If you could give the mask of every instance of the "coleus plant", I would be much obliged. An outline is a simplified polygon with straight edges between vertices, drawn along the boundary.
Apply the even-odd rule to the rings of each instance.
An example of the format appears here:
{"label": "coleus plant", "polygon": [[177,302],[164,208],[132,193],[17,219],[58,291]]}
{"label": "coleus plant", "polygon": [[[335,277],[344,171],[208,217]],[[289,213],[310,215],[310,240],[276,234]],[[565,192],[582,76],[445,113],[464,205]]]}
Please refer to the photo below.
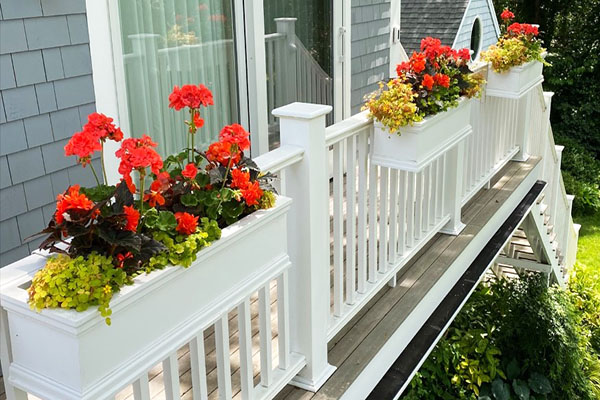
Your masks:
{"label": "coleus plant", "polygon": [[491,63],[494,71],[500,73],[507,71],[513,67],[519,66],[532,61],[538,61],[548,65],[543,56],[545,50],[542,46],[542,41],[538,38],[539,30],[537,26],[525,23],[512,22],[516,16],[510,10],[504,9],[500,16],[502,21],[501,28],[503,34],[495,45],[490,46],[488,50],[482,52],[482,59]]}

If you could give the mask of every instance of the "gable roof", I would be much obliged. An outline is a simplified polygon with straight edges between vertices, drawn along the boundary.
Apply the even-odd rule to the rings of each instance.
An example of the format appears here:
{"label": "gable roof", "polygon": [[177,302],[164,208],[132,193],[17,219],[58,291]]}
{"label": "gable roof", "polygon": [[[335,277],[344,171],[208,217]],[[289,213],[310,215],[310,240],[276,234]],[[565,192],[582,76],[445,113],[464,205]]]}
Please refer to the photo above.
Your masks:
{"label": "gable roof", "polygon": [[401,9],[400,40],[409,56],[414,51],[418,51],[420,48],[421,39],[429,36],[439,38],[444,45],[452,46],[461,24],[461,22],[468,6],[469,0],[401,0]]}

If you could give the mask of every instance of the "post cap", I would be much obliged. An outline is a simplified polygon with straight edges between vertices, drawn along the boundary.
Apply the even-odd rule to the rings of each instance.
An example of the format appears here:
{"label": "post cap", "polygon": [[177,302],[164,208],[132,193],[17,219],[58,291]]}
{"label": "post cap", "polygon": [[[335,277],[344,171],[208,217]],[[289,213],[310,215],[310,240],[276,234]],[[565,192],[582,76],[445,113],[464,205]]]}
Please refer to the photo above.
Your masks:
{"label": "post cap", "polygon": [[305,119],[306,120],[314,119],[332,112],[332,106],[328,105],[313,104],[311,103],[294,102],[285,106],[280,107],[272,111],[272,115],[276,117],[283,118]]}

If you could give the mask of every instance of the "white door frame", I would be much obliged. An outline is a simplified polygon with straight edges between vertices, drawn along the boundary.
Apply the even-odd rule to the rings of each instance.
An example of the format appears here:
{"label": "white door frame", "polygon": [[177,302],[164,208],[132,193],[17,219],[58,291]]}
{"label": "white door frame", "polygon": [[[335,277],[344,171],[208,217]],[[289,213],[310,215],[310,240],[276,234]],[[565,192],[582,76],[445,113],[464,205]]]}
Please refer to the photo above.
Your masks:
{"label": "white door frame", "polygon": [[334,93],[333,97],[334,101],[333,109],[334,117],[334,122],[338,122],[346,118],[350,117],[351,113],[351,10],[351,0],[333,0],[333,22],[332,27],[333,49],[333,69]]}
{"label": "white door frame", "polygon": [[[263,141],[260,132],[267,132],[267,117],[265,111],[267,106],[264,43],[264,24],[262,10],[262,0],[233,0],[235,41],[236,45],[237,83],[240,123],[251,132],[253,157],[268,151],[268,137]],[[112,117],[119,126],[129,127],[129,119],[118,9],[118,0],[86,0],[86,5],[94,88],[97,110]],[[106,164],[109,183],[113,184],[119,181],[118,163],[110,162]],[[114,154],[119,145],[110,140],[106,145],[107,154]],[[131,135],[128,128],[123,132],[127,138]],[[256,93],[251,98],[248,93]]]}

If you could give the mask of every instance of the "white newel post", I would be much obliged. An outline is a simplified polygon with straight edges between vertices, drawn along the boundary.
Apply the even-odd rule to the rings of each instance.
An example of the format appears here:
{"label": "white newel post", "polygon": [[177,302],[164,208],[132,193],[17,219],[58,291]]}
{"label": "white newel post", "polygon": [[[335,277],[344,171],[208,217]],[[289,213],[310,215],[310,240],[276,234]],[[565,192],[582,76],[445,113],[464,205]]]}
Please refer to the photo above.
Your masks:
{"label": "white newel post", "polygon": [[564,250],[563,251],[563,264],[567,265],[567,257],[569,250],[570,242],[569,244],[570,232],[570,227],[572,211],[573,202],[575,197],[574,195],[566,195],[567,203],[567,211],[563,217],[564,221],[561,234],[562,239],[561,246]]}
{"label": "white newel post", "polygon": [[285,60],[281,60],[286,67],[283,73],[285,77],[286,86],[286,97],[289,102],[295,101],[297,98],[297,50],[295,41],[296,36],[295,31],[295,24],[298,18],[275,18],[277,32],[286,35],[285,50]]}
{"label": "white newel post", "polygon": [[273,110],[273,115],[280,118],[281,145],[294,145],[304,149],[303,159],[286,170],[286,195],[294,200],[288,216],[288,250],[292,265],[290,280],[290,340],[291,350],[305,355],[307,365],[294,379],[290,384],[315,392],[329,377],[336,369],[327,362],[327,325],[330,300],[329,295],[329,235],[327,150],[325,138],[326,115],[332,111],[332,106],[301,103],[293,103]]}
{"label": "white newel post", "polygon": [[467,226],[461,220],[462,191],[463,181],[465,148],[464,150],[465,141],[463,140],[446,152],[445,176],[444,205],[444,213],[450,215],[450,221],[442,228],[440,232],[452,235],[458,235]]}

